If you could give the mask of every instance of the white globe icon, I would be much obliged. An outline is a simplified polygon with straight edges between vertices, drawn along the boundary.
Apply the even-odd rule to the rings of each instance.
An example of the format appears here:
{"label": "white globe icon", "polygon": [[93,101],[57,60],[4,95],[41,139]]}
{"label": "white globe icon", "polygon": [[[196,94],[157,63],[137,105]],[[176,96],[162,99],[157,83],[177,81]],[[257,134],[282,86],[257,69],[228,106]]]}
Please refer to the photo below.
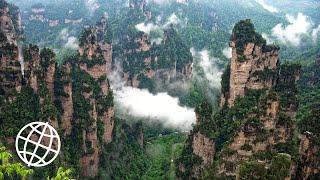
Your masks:
{"label": "white globe icon", "polygon": [[37,167],[41,167],[46,166],[53,162],[59,154],[61,145],[60,138],[57,132],[49,123],[39,122],[32,122],[23,127],[17,135],[15,144],[17,153],[21,160],[29,166]]}

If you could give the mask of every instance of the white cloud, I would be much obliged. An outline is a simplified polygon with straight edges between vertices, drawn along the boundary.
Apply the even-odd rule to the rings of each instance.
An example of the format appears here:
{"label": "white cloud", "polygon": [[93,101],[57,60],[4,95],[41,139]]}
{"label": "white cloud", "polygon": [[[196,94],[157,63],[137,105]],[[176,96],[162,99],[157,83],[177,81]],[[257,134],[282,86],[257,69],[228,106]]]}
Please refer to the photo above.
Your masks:
{"label": "white cloud", "polygon": [[267,41],[267,44],[271,44],[274,43],[274,39],[267,34],[266,33],[262,33],[262,37]]}
{"label": "white cloud", "polygon": [[278,13],[279,11],[277,8],[270,5],[265,2],[265,0],[254,0],[258,3],[265,9],[272,13]]}
{"label": "white cloud", "polygon": [[68,28],[65,28],[61,30],[59,34],[58,38],[63,40],[67,40],[69,36],[69,32]]}
{"label": "white cloud", "polygon": [[137,88],[129,87],[124,87],[119,90],[115,90],[115,100],[121,110],[127,112],[127,113],[136,117],[155,119],[163,123],[164,126],[173,128],[177,128],[181,130],[190,130],[196,119],[194,109],[189,108],[180,106],[178,98],[172,97],[166,93],[152,94],[147,90],[142,90]]}
{"label": "white cloud", "polygon": [[160,43],[164,40],[161,38],[157,38],[155,39],[151,39],[151,43],[162,44]]}
{"label": "white cloud", "polygon": [[167,21],[164,25],[165,28],[172,24],[175,25],[182,23],[181,22],[181,20],[175,15],[177,14],[172,13],[174,14],[170,14],[172,15],[167,19]]}
{"label": "white cloud", "polygon": [[312,38],[314,42],[316,42],[318,38],[318,36],[320,32],[320,24],[318,27],[312,30]]}
{"label": "white cloud", "polygon": [[117,63],[113,72],[108,75],[112,88],[114,92],[115,101],[117,110],[122,114],[129,115],[135,117],[142,118],[146,120],[162,122],[161,123],[165,126],[169,128],[176,128],[182,130],[190,130],[196,119],[194,109],[181,106],[179,102],[178,98],[170,96],[167,92],[155,94],[150,93],[148,90],[143,90],[136,88],[126,86],[120,74],[122,71],[120,63]]}
{"label": "white cloud", "polygon": [[312,26],[312,23],[310,19],[305,15],[301,13],[300,13],[295,17],[290,15],[286,15],[286,17],[289,23],[290,24],[286,27],[285,28],[283,24],[279,24],[275,26],[272,30],[272,35],[276,37],[281,41],[284,43],[290,43],[296,46],[300,44],[302,36],[303,35],[308,33]]}
{"label": "white cloud", "polygon": [[193,48],[191,48],[190,51],[195,60],[195,65],[199,67],[203,70],[204,76],[204,77],[196,71],[193,72],[196,77],[201,79],[205,78],[209,83],[211,87],[219,89],[221,84],[221,80],[222,70],[216,65],[218,64],[220,60],[219,59],[214,57],[210,57],[209,52],[208,50],[204,50],[199,52],[197,51]]}
{"label": "white cloud", "polygon": [[68,38],[67,43],[65,45],[66,48],[78,49],[79,45],[78,44],[77,38],[73,36],[69,37]]}
{"label": "white cloud", "polygon": [[232,57],[232,49],[233,48],[228,47],[224,48],[222,52],[225,57],[229,59]]}
{"label": "white cloud", "polygon": [[24,64],[26,63],[24,63],[23,48],[21,44],[19,42],[18,45],[18,59],[20,63],[21,71],[23,77],[25,74],[25,70],[24,72],[25,69]]}
{"label": "white cloud", "polygon": [[61,41],[61,39],[64,44],[65,42],[64,47],[68,48],[77,49],[78,47],[78,41],[76,37],[70,35],[70,33],[68,28],[65,28],[61,30],[57,38],[57,41]]}
{"label": "white cloud", "polygon": [[222,72],[216,65],[220,60],[214,57],[210,57],[209,54],[210,53],[206,50],[204,50],[199,53],[201,58],[199,64],[202,68],[205,74],[206,79],[209,81],[211,86],[214,87],[219,88],[221,84],[220,85]]}
{"label": "white cloud", "polygon": [[[166,21],[163,25],[159,25],[151,23],[146,24],[142,22],[142,23],[137,24],[135,27],[136,29],[145,33],[150,34],[151,30],[152,31],[162,30],[168,28],[171,24],[176,25],[180,24],[181,22],[181,21],[174,12],[173,14],[172,14],[168,17]],[[160,17],[159,15],[158,17]]]}
{"label": "white cloud", "polygon": [[163,5],[168,4],[174,1],[175,0],[148,0],[148,3],[150,3],[150,1],[154,3],[159,5]]}
{"label": "white cloud", "polygon": [[155,25],[152,23],[144,24],[146,23],[139,23],[141,24],[137,24],[135,27],[136,29],[145,33],[150,34],[151,31],[154,31],[159,29],[161,28],[157,25]]}

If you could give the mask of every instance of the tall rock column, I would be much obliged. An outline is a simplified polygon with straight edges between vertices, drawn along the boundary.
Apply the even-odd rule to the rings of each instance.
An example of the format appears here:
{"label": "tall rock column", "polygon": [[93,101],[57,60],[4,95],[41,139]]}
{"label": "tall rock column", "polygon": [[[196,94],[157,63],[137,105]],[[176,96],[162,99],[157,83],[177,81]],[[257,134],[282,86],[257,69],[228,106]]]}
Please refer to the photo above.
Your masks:
{"label": "tall rock column", "polygon": [[247,89],[269,89],[275,84],[277,76],[272,76],[279,66],[279,47],[272,45],[266,45],[266,41],[262,37],[254,31],[253,25],[246,29],[241,27],[245,24],[250,24],[249,19],[236,24],[235,28],[234,28],[230,43],[230,47],[232,48],[232,55],[230,67],[230,81],[229,88],[228,92],[222,92],[222,96],[220,104],[222,107],[227,101],[229,107],[233,106],[235,101],[237,97],[243,97]]}
{"label": "tall rock column", "polygon": [[47,48],[43,48],[40,53],[40,60],[42,70],[41,71],[41,76],[43,77],[45,86],[47,87],[49,93],[49,97],[52,102],[53,100],[54,92],[54,76],[56,69],[55,54],[51,49]]}
{"label": "tall rock column", "polygon": [[[9,9],[9,4],[2,0],[1,0],[0,15],[0,59],[1,57],[0,66],[0,80],[1,84],[0,91],[7,93],[14,89],[19,92],[21,88],[22,76],[20,64],[19,59],[19,52],[17,42],[17,36],[16,31],[19,27],[15,26],[15,22],[19,22],[19,19],[14,19],[17,17],[12,16],[14,9]],[[13,5],[11,8],[15,8]]]}
{"label": "tall rock column", "polygon": [[72,90],[72,86],[71,67],[71,63],[69,62],[65,62],[65,63],[56,69],[54,77],[54,102],[61,114],[62,123],[60,127],[63,131],[64,135],[66,137],[71,134],[72,126],[72,122],[74,110],[73,107]]}
{"label": "tall rock column", "polygon": [[34,91],[36,94],[38,91],[39,87],[39,83],[38,81],[40,77],[39,78],[40,66],[40,59],[39,48],[36,46],[30,44],[29,46],[25,47],[24,48],[24,54],[23,52],[24,60],[24,71],[25,77],[24,77],[26,81]]}
{"label": "tall rock column", "polygon": [[[79,65],[80,69],[89,75],[90,82],[95,86],[92,91],[83,93],[84,98],[90,103],[92,108],[89,113],[93,121],[90,126],[83,130],[83,141],[85,154],[82,156],[81,160],[83,175],[89,177],[94,177],[98,175],[99,163],[99,157],[103,147],[103,145],[111,142],[114,125],[113,97],[112,94],[107,77],[107,70],[111,70],[112,54],[112,46],[104,41],[104,35],[106,31],[106,24],[105,20],[100,21],[96,27],[87,29],[83,32],[80,38],[80,46],[79,51],[80,57],[80,61]],[[102,134],[97,130],[103,130]]]}
{"label": "tall rock column", "polygon": [[300,135],[300,146],[299,150],[300,158],[300,166],[297,174],[297,178],[302,179],[308,179],[312,177],[316,178],[316,174],[318,174],[319,176],[320,170],[320,157],[316,154],[320,152],[320,147],[316,142],[316,136],[314,135],[310,132],[305,132],[304,134]]}
{"label": "tall rock column", "polygon": [[[188,177],[209,179],[213,177],[220,178],[243,179],[250,179],[250,177],[267,178],[277,175],[277,179],[294,178],[296,165],[293,159],[295,152],[283,149],[290,149],[296,140],[294,129],[295,116],[297,109],[297,101],[296,80],[298,80],[300,69],[300,64],[286,64],[280,65],[278,56],[279,54],[279,48],[274,45],[266,45],[266,41],[256,32],[254,27],[250,20],[244,20],[236,24],[232,35],[230,45],[233,51],[230,68],[227,68],[222,78],[222,94],[220,103],[221,107],[215,114],[205,103],[196,108],[197,118],[197,123],[192,131],[178,164],[179,170],[177,175],[184,178]],[[281,163],[281,173],[277,173],[279,164]],[[254,173],[262,173],[257,175]]]}

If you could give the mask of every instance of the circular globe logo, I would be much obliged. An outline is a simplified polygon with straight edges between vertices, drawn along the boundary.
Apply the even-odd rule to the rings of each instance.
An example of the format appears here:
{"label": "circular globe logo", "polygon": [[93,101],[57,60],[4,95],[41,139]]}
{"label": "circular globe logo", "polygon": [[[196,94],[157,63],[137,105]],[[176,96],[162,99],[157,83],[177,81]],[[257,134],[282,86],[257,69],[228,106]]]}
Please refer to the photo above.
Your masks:
{"label": "circular globe logo", "polygon": [[61,145],[60,138],[57,132],[49,123],[39,122],[32,122],[23,127],[18,134],[15,141],[16,149],[17,153],[21,160],[29,166],[37,167],[41,167],[46,166],[53,162],[59,154]]}

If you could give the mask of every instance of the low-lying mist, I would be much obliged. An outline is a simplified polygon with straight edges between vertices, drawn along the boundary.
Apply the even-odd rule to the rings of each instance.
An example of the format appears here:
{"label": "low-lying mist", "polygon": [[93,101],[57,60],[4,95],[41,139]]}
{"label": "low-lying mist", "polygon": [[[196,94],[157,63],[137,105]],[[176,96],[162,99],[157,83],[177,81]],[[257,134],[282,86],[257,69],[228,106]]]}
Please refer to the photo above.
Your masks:
{"label": "low-lying mist", "polygon": [[146,89],[142,89],[126,86],[121,77],[120,76],[121,69],[119,65],[118,65],[115,71],[108,75],[110,80],[112,88],[114,92],[114,98],[116,106],[116,110],[118,114],[121,118],[125,118],[127,116],[131,116],[135,117],[139,120],[149,121],[149,123],[156,122],[162,123],[164,127],[169,128],[178,129],[182,131],[191,130],[192,126],[195,122],[195,113],[193,108],[189,108],[181,105],[178,98],[171,96],[166,92],[158,93],[154,94],[150,92]]}
{"label": "low-lying mist", "polygon": [[181,106],[179,102],[178,98],[168,95],[168,93],[163,93],[153,94],[148,91],[149,90],[130,87],[125,86],[120,89],[115,90],[115,101],[119,112],[123,114],[130,115],[134,116],[138,118],[148,118],[152,121],[158,121],[162,122],[165,127],[178,129],[181,130],[189,130],[192,128],[192,124],[195,123],[195,116],[194,109],[186,107]]}

